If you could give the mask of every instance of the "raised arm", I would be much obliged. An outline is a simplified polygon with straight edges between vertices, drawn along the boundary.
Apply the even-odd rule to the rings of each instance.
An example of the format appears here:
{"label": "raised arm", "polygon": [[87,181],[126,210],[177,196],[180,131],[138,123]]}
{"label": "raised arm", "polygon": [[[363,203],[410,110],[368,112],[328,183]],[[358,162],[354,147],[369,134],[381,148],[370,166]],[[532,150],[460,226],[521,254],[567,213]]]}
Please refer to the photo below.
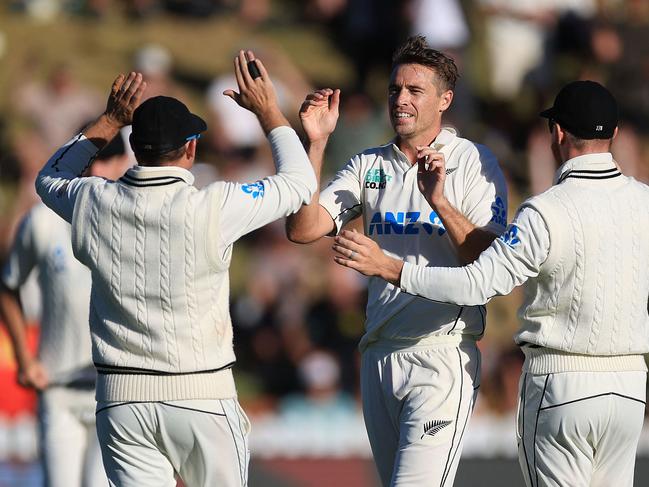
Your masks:
{"label": "raised arm", "polygon": [[[339,112],[340,90],[332,90],[328,88],[316,91],[307,96],[300,110],[300,117],[302,125],[307,135],[307,153],[315,172],[318,189],[321,183],[321,174],[327,140],[335,128]],[[334,221],[329,213],[319,203],[319,190],[317,189],[310,203],[304,206],[297,212],[287,218],[286,225],[286,233],[288,238],[295,243],[309,243],[331,233],[335,227]]]}
{"label": "raised arm", "polygon": [[127,76],[119,75],[113,83],[105,111],[81,133],[76,136],[57,151],[48,161],[38,175],[36,182],[36,190],[45,204],[67,221],[71,221],[74,204],[79,190],[83,183],[82,173],[92,162],[97,153],[118,133],[121,128],[131,123],[133,112],[138,105],[146,85],[142,80],[142,74],[132,72]]}
{"label": "raised arm", "polygon": [[[303,205],[308,204],[317,188],[316,178],[306,153],[297,135],[279,109],[273,84],[267,71],[260,60],[254,58],[252,51],[241,51],[233,63],[239,91],[225,90],[224,95],[229,96],[242,107],[254,113],[257,117],[268,138],[277,170],[276,174],[250,184],[223,182],[215,184],[223,187],[220,216],[220,231],[221,243],[225,246],[229,246],[241,236],[262,226],[296,211]],[[249,62],[254,62],[259,70],[259,76],[253,78],[248,68]]]}

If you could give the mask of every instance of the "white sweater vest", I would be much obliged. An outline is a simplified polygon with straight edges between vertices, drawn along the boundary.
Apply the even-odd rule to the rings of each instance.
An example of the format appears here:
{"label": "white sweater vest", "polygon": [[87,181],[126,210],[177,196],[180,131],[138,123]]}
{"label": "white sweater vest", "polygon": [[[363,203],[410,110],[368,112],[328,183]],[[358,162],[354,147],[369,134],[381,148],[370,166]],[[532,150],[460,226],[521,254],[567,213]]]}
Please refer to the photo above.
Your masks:
{"label": "white sweater vest", "polygon": [[623,175],[607,179],[591,179],[589,175],[569,178],[540,195],[529,200],[524,204],[537,210],[546,222],[550,238],[550,250],[537,278],[526,282],[525,300],[521,309],[521,329],[515,338],[518,343],[527,343],[568,353],[602,356],[620,356],[649,353],[649,317],[647,311],[649,292],[649,187]]}
{"label": "white sweater vest", "polygon": [[[218,234],[220,193],[216,184],[208,191],[199,191],[175,175],[169,178],[157,173],[157,183],[146,187],[140,182],[133,186],[123,183],[86,186],[80,193],[74,208],[72,241],[75,256],[92,269],[92,284],[90,324],[93,329],[93,354],[99,375],[98,398],[102,389],[108,389],[109,399],[143,397],[160,399],[213,397],[222,395],[221,387],[211,374],[232,364],[235,360],[232,343],[232,328],[228,309],[229,295],[228,267],[230,255],[218,256],[213,251]],[[227,395],[234,396],[233,384]],[[109,386],[102,381],[116,382]]]}

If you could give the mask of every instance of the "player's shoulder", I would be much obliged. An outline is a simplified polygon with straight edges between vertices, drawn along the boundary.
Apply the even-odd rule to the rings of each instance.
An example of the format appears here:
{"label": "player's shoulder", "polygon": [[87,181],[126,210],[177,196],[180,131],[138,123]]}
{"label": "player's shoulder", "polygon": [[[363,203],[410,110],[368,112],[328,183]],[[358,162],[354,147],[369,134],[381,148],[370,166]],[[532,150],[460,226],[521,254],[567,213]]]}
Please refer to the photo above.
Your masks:
{"label": "player's shoulder", "polygon": [[452,127],[444,127],[438,137],[443,147],[447,147],[447,150],[451,157],[466,164],[476,164],[482,166],[490,166],[499,167],[497,159],[494,153],[485,145],[463,137]]}
{"label": "player's shoulder", "polygon": [[643,182],[639,181],[633,177],[629,176],[624,176],[626,179],[628,184],[637,191],[641,192],[644,196],[649,197],[649,185]]}
{"label": "player's shoulder", "polygon": [[33,228],[35,233],[43,235],[46,239],[49,234],[52,238],[56,235],[63,229],[67,229],[70,225],[52,210],[43,203],[39,203],[32,208],[29,213],[31,221],[31,225]]}
{"label": "player's shoulder", "polygon": [[393,140],[378,146],[367,148],[353,156],[352,160],[356,159],[360,162],[364,162],[366,160],[374,160],[378,157],[385,159],[393,158],[394,150],[394,142]]}
{"label": "player's shoulder", "polygon": [[29,209],[23,219],[24,225],[37,228],[50,225],[53,219],[61,217],[56,214],[42,202],[39,202]]}

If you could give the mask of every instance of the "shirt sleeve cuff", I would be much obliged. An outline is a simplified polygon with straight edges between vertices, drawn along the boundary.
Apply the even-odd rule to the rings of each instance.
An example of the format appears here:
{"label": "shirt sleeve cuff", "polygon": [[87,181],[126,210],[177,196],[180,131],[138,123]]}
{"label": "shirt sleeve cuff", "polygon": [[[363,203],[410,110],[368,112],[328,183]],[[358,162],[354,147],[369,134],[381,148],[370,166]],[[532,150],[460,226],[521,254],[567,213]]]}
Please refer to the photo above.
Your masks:
{"label": "shirt sleeve cuff", "polygon": [[268,134],[267,139],[272,143],[283,136],[291,133],[295,133],[294,129],[289,126],[283,125],[273,128]]}
{"label": "shirt sleeve cuff", "polygon": [[412,288],[412,278],[413,264],[408,262],[404,262],[401,273],[400,284],[400,289],[404,292],[411,294],[414,294],[411,292]]}

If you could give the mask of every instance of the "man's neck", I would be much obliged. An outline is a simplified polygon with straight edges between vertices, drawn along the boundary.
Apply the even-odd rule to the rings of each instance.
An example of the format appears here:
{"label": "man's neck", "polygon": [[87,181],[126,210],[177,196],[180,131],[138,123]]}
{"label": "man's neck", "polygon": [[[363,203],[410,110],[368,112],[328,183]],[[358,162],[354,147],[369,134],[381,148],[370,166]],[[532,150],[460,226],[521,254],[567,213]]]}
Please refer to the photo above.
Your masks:
{"label": "man's neck", "polygon": [[397,136],[396,143],[397,147],[402,151],[413,165],[417,162],[417,146],[429,146],[434,141],[441,131],[441,127],[436,130],[421,135],[410,138],[405,138]]}

